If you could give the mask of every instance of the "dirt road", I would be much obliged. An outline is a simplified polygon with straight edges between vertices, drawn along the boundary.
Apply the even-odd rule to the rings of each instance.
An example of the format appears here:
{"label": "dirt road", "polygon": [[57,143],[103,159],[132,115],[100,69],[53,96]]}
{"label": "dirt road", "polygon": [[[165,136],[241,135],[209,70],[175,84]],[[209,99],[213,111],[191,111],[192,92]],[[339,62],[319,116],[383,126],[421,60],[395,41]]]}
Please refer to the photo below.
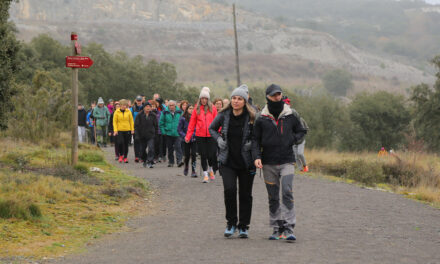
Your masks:
{"label": "dirt road", "polygon": [[[160,194],[156,200],[159,209],[157,213],[130,221],[129,225],[134,231],[107,236],[88,248],[86,253],[61,259],[58,263],[119,263],[123,264],[140,263],[344,263],[440,263],[440,210],[428,206],[395,194],[365,189],[348,184],[331,182],[299,175],[294,179],[294,192],[297,215],[297,226],[294,231],[299,241],[293,244],[282,241],[270,241],[266,238],[272,233],[268,225],[268,204],[264,181],[257,176],[254,187],[254,205],[249,239],[224,239],[223,234],[225,226],[222,184],[219,175],[213,183],[203,184],[200,178],[195,179],[183,176],[180,168],[166,168],[166,164],[160,164],[153,169],[146,169],[132,162],[128,164],[117,165],[133,175],[147,179]],[[108,158],[112,159],[110,147],[107,151]]]}

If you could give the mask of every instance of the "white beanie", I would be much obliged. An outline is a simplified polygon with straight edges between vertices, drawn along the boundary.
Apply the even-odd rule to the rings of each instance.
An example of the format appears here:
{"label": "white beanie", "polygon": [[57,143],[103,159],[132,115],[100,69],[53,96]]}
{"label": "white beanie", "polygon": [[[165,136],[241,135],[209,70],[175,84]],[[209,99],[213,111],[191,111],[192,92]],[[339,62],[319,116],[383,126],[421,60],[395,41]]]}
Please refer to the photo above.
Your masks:
{"label": "white beanie", "polygon": [[103,101],[102,97],[99,97],[98,102],[98,104],[104,104],[104,99]]}
{"label": "white beanie", "polygon": [[210,99],[210,88],[206,87],[203,87],[200,94],[199,98],[205,98]]}

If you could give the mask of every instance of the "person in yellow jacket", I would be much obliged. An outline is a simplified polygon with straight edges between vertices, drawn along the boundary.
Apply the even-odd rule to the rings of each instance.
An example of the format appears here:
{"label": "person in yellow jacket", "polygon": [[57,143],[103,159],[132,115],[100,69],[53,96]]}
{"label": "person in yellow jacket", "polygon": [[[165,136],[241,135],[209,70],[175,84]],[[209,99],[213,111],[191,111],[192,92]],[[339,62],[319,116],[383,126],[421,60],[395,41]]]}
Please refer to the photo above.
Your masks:
{"label": "person in yellow jacket", "polygon": [[116,140],[116,144],[118,144],[119,156],[119,162],[128,163],[127,155],[132,134],[134,134],[134,123],[133,116],[131,112],[128,108],[128,100],[120,100],[120,108],[115,111],[113,118],[113,127],[114,135]]}
{"label": "person in yellow jacket", "polygon": [[388,155],[388,153],[384,147],[382,147],[380,151],[378,153],[378,157],[383,157]]}

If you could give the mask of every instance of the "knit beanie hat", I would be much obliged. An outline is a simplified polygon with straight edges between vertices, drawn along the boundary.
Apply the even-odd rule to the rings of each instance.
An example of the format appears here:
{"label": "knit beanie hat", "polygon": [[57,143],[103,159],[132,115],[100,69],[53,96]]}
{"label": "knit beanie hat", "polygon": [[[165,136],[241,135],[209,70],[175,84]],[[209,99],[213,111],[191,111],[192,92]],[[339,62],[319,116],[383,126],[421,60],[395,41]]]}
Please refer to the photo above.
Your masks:
{"label": "knit beanie hat", "polygon": [[248,87],[245,85],[241,85],[241,86],[233,90],[232,94],[231,95],[231,99],[234,96],[239,96],[243,98],[246,102],[247,104],[248,100]]}
{"label": "knit beanie hat", "polygon": [[103,101],[102,97],[99,97],[98,102],[98,104],[104,104],[104,99]]}
{"label": "knit beanie hat", "polygon": [[210,88],[206,87],[203,87],[200,94],[199,98],[205,98],[210,99]]}

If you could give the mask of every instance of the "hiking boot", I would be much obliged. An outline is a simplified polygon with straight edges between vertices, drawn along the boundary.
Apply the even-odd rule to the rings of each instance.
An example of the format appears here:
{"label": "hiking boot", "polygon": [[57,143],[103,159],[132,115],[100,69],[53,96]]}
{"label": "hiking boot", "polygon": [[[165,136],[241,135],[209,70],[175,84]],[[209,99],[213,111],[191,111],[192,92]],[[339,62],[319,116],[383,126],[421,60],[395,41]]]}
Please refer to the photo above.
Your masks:
{"label": "hiking boot", "polygon": [[211,171],[210,170],[209,175],[210,180],[215,180],[215,175],[213,171]]}
{"label": "hiking boot", "polygon": [[192,171],[191,177],[193,178],[197,178],[198,176],[196,172],[194,171]]}
{"label": "hiking boot", "polygon": [[173,164],[168,164],[167,168],[168,167],[173,167],[175,165]]}
{"label": "hiking boot", "polygon": [[128,160],[128,158],[124,158],[124,163],[129,163]]}
{"label": "hiking boot", "polygon": [[247,238],[249,237],[248,232],[249,231],[245,228],[239,228],[239,236],[237,237],[242,238]]}
{"label": "hiking boot", "polygon": [[286,228],[284,232],[284,236],[287,238],[285,238],[287,242],[292,243],[296,241],[296,237],[293,233],[293,230],[289,228]]}
{"label": "hiking boot", "polygon": [[189,168],[188,166],[185,166],[183,174],[185,175],[183,176],[188,176]]}
{"label": "hiking boot", "polygon": [[150,168],[154,168],[154,164],[152,163],[151,163],[147,166]]}
{"label": "hiking boot", "polygon": [[274,229],[272,234],[269,238],[269,240],[278,240],[280,239],[280,235],[283,233],[280,233],[278,229]]}
{"label": "hiking boot", "polygon": [[183,166],[184,164],[184,162],[180,161],[182,162],[178,162],[177,165],[179,168]]}
{"label": "hiking boot", "polygon": [[120,164],[121,163],[123,162],[123,156],[120,156],[118,160]]}
{"label": "hiking boot", "polygon": [[309,172],[309,170],[308,166],[304,166],[302,171],[305,172]]}
{"label": "hiking boot", "polygon": [[236,230],[236,226],[231,225],[227,225],[226,229],[224,233],[225,238],[226,237],[230,237],[234,234]]}
{"label": "hiking boot", "polygon": [[135,163],[139,163],[139,158],[136,157],[135,159]]}

